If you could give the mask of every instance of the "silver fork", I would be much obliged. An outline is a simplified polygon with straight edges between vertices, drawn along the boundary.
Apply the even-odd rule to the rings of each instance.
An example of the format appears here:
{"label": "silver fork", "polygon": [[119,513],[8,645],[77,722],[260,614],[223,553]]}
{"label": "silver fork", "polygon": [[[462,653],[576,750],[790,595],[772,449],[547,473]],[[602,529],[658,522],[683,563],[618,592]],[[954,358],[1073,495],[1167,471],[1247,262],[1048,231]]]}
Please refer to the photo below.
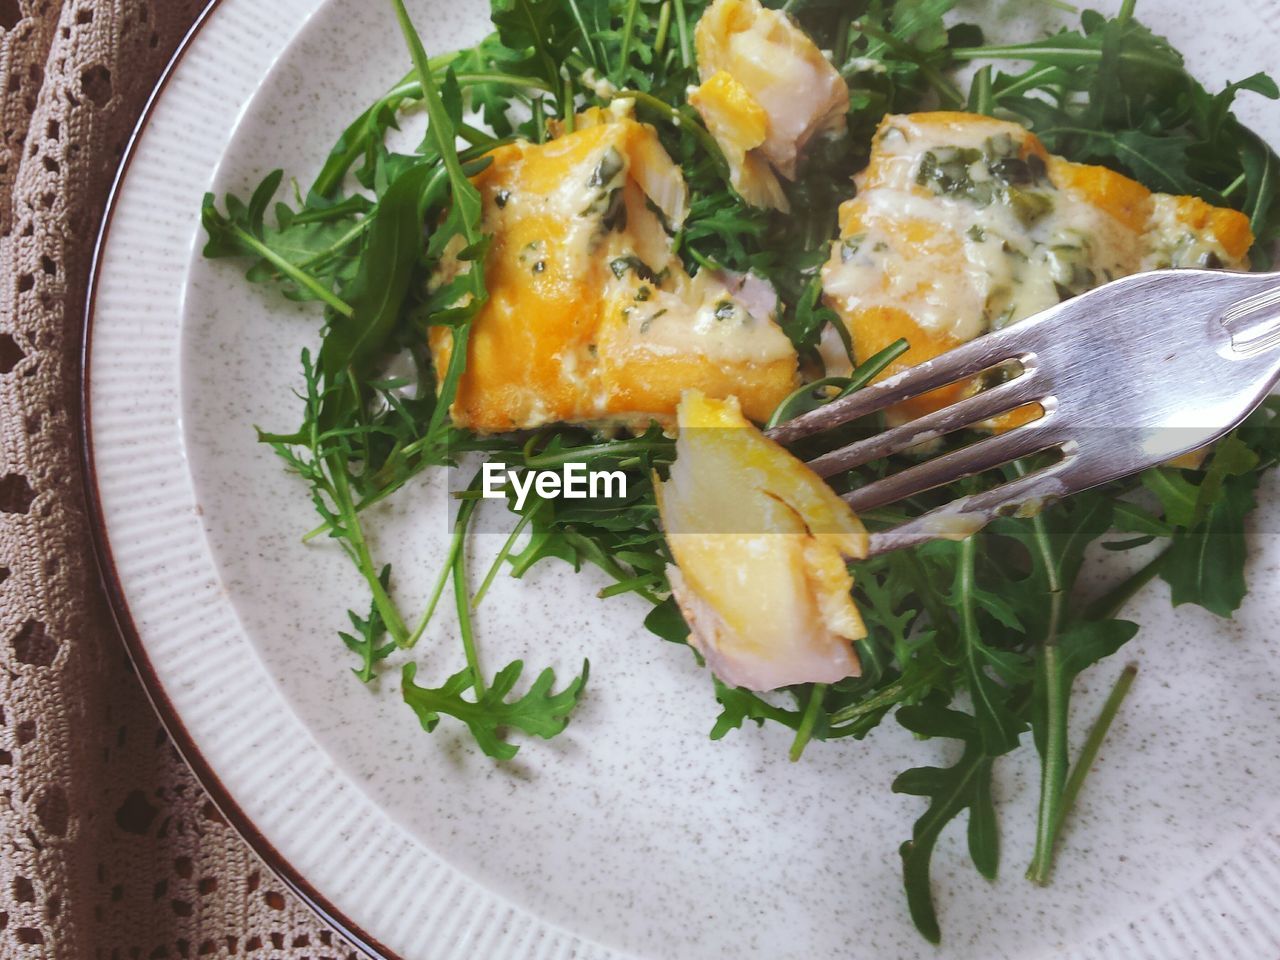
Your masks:
{"label": "silver fork", "polygon": [[1280,378],[1280,274],[1246,274],[1196,270],[1150,272],[1118,280],[970,343],[774,428],[768,435],[785,444],[840,426],[918,395],[1010,365],[1015,369],[1008,380],[915,420],[817,457],[808,464],[826,478],[1033,403],[1044,408],[1041,418],[921,462],[844,495],[855,511],[867,512],[944,484],[1053,449],[1062,457],[1047,467],[953,502],[871,537],[871,555],[944,537],[966,537],[996,517],[1016,513],[1155,466],[1208,445],[1239,425],[1265,398]]}

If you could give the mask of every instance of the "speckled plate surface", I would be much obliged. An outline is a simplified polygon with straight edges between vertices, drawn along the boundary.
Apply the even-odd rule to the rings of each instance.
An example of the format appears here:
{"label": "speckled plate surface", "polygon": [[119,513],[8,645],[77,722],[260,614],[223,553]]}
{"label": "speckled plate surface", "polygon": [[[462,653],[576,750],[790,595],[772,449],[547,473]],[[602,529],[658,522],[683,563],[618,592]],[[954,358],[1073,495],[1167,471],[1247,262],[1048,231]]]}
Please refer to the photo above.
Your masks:
{"label": "speckled plate surface", "polygon": [[[198,204],[206,189],[245,191],[281,162],[306,180],[346,121],[401,75],[407,61],[387,5],[360,0],[221,0],[160,93],[119,188],[99,266],[87,361],[87,423],[108,571],[125,631],[163,713],[219,800],[273,866],[373,949],[402,958],[645,958],[651,960],[914,958],[1274,958],[1280,955],[1280,675],[1272,650],[1280,608],[1280,537],[1261,532],[1253,539],[1252,594],[1234,622],[1171,607],[1163,588],[1151,588],[1130,612],[1144,627],[1131,652],[1145,667],[1084,795],[1052,888],[1036,889],[1021,877],[1033,843],[1035,772],[1030,746],[997,766],[1004,851],[1000,880],[987,885],[965,861],[962,830],[948,831],[935,859],[945,946],[929,948],[912,929],[901,894],[897,850],[922,802],[888,791],[900,769],[945,758],[947,745],[917,743],[891,722],[862,743],[813,744],[801,765],[790,765],[780,731],[747,729],[715,744],[706,737],[716,713],[709,677],[684,650],[646,635],[639,603],[596,600],[599,579],[548,567],[522,583],[499,582],[477,615],[489,667],[518,654],[566,672],[592,658],[592,690],[564,737],[525,743],[516,762],[495,766],[447,724],[428,737],[397,695],[395,670],[369,689],[355,681],[334,632],[361,592],[336,548],[298,542],[314,518],[300,488],[254,440],[252,425],[292,427],[299,349],[316,341],[316,314],[242,282],[238,265],[201,260]],[[1280,2],[1141,0],[1139,15],[1184,48],[1195,71],[1213,84],[1280,64]],[[445,493],[440,477],[424,479],[373,522],[379,550],[395,564],[407,608],[423,595],[445,549]],[[485,4],[419,0],[414,11],[432,50],[455,48],[485,30]],[[441,617],[415,654],[425,674],[438,678],[461,666],[451,620]],[[1119,667],[1110,663],[1081,680],[1076,711],[1089,716]],[[1029,3],[968,4],[1002,38],[1033,33],[996,22]],[[1280,140],[1280,109],[1250,100],[1244,113],[1266,136]],[[1265,485],[1259,531],[1280,531],[1274,479]],[[498,548],[491,535],[474,544],[479,563]]]}

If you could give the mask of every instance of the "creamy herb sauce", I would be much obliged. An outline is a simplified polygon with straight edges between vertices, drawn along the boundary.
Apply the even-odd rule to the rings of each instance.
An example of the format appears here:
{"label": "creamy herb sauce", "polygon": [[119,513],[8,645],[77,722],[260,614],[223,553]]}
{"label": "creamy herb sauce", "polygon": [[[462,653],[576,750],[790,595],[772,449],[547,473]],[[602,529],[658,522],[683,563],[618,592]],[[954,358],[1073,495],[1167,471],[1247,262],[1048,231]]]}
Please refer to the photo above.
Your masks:
{"label": "creamy herb sauce", "polygon": [[1153,196],[1153,207],[1147,233],[1149,249],[1142,266],[1143,270],[1191,267],[1215,269],[1225,267],[1244,269],[1245,264],[1232,258],[1215,237],[1195,231],[1179,218],[1179,198],[1163,194]]}
{"label": "creamy herb sauce", "polygon": [[1137,269],[1142,255],[1142,238],[1101,209],[1053,183],[1039,156],[1021,157],[1023,143],[1006,131],[1005,125],[963,124],[942,130],[919,126],[900,117],[881,134],[877,182],[859,198],[861,229],[838,245],[839,259],[826,273],[825,291],[848,312],[881,306],[907,309],[921,327],[962,342],[1036,313],[1071,296]]}
{"label": "creamy herb sauce", "polygon": [[794,348],[774,320],[774,311],[752,310],[716,278],[700,276],[680,285],[680,289],[670,291],[653,288],[642,293],[632,292],[632,302],[623,308],[631,347],[655,354],[676,356],[695,353],[714,361],[765,364],[794,357]]}

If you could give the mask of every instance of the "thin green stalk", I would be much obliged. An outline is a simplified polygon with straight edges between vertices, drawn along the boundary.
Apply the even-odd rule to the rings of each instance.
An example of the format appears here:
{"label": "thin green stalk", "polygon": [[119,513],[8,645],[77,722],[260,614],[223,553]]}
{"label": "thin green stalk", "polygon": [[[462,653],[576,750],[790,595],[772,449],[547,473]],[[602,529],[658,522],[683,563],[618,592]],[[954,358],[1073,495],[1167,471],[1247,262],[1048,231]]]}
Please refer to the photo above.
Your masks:
{"label": "thin green stalk", "polygon": [[633,38],[638,7],[638,0],[629,0],[626,12],[623,29],[619,65],[619,80],[624,76],[629,64],[632,38]]}
{"label": "thin green stalk", "polygon": [[1054,864],[1054,854],[1060,838],[1066,818],[1074,807],[1087,776],[1095,762],[1101,747],[1136,677],[1138,670],[1137,664],[1129,663],[1122,671],[1097,718],[1091,728],[1063,789],[1061,803],[1049,840],[1048,854],[1036,875],[1029,878],[1041,885],[1048,884]]}
{"label": "thin green stalk", "polygon": [[564,78],[564,86],[561,103],[561,111],[565,134],[572,134],[576,128],[576,118],[574,106],[575,97],[572,76],[567,74]]}
{"label": "thin green stalk", "polygon": [[[436,84],[430,62],[426,55],[425,50],[404,6],[404,0],[392,0],[399,23],[410,51],[420,85],[431,114],[432,126],[437,127],[436,120],[447,115]],[[441,158],[453,181],[466,181],[455,144],[444,131],[437,129],[435,135]],[[479,239],[478,232],[468,224],[464,232],[469,243],[474,243]]]}
{"label": "thin green stalk", "polygon": [[671,21],[671,0],[665,0],[660,9],[658,25],[653,47],[656,56],[661,56],[665,48]]}
{"label": "thin green stalk", "polygon": [[546,501],[539,500],[529,511],[522,516],[506,540],[492,564],[480,586],[472,597],[472,607],[478,607],[501,568],[501,564],[511,555],[515,543],[519,536],[532,521]]}
{"label": "thin green stalk", "polygon": [[993,70],[992,65],[986,65],[979,70],[974,80],[973,95],[973,106],[974,112],[991,117],[994,113]]}
{"label": "thin green stalk", "polygon": [[915,683],[909,684],[900,679],[881,688],[871,695],[830,715],[829,722],[833,727],[867,716],[902,702],[916,692],[932,689],[945,673],[941,666],[934,666],[920,675]]}
{"label": "thin green stalk", "polygon": [[593,34],[584,17],[580,6],[577,0],[568,0],[567,6],[574,19],[583,43],[590,58],[590,67],[603,72],[605,76],[609,75],[603,41],[598,49]]}
{"label": "thin green stalk", "polygon": [[371,227],[374,221],[374,216],[370,213],[354,224],[352,228],[336,241],[324,250],[320,251],[298,264],[299,269],[305,270],[325,261],[339,252],[359,237]]}
{"label": "thin green stalk", "polygon": [[[486,687],[480,667],[471,620],[472,600],[467,587],[466,549],[459,545],[455,552],[453,560],[452,578],[461,639],[467,664],[470,670],[477,702],[485,696]],[[475,501],[470,501],[462,507],[474,506]]]}
{"label": "thin green stalk", "polygon": [[1063,685],[1060,681],[1062,664],[1057,644],[1044,647],[1040,661],[1040,670],[1046,690],[1046,710],[1047,724],[1041,766],[1041,781],[1037,823],[1035,852],[1027,872],[1028,878],[1038,883],[1044,883],[1052,856],[1053,843],[1067,771],[1067,705]]}
{"label": "thin green stalk", "polygon": [[459,123],[458,128],[458,133],[469,145],[488,148],[497,143],[497,139],[490,134],[466,123]]}
{"label": "thin green stalk", "polygon": [[[540,436],[535,436],[526,442],[522,454],[524,465],[529,468],[546,469],[558,467],[570,462],[586,461],[598,455],[617,456],[623,454],[652,452],[660,445],[652,440],[639,439],[598,444],[569,448],[557,454],[544,454],[532,452]],[[674,454],[674,441],[665,440],[661,442],[667,453]]]}
{"label": "thin green stalk", "polygon": [[1043,82],[1058,69],[1050,65],[1036,68],[1008,84],[1000,90],[1000,97],[1010,97],[1042,86]]}
{"label": "thin green stalk", "polygon": [[909,342],[902,337],[895,341],[860,364],[852,374],[849,383],[842,392],[842,396],[848,395],[864,387],[887,368],[890,364],[909,349]]}
{"label": "thin green stalk", "polygon": [[369,584],[373,600],[386,626],[388,632],[397,643],[403,643],[408,632],[399,611],[380,582],[378,569],[374,563],[361,525],[352,502],[345,460],[337,455],[331,455],[326,461],[332,480],[332,492],[342,518],[343,530],[354,554],[353,559]]}
{"label": "thin green stalk", "polygon": [[[958,602],[960,633],[967,669],[971,678],[980,678],[983,667],[976,659],[980,631],[978,626],[976,606],[973,600],[973,593],[976,583],[976,537],[970,536],[961,542],[958,569],[959,598]],[[969,684],[972,695],[977,702],[983,691],[980,684],[972,680]]]}
{"label": "thin green stalk", "polygon": [[[1048,54],[1060,62],[1063,58],[1075,60],[1077,66],[1101,61],[1104,52],[1099,49],[1086,49],[1070,47],[1047,47],[1028,44],[997,45],[969,48],[958,48],[950,51],[950,56],[957,60],[1006,59],[1037,61]],[[1128,64],[1170,72],[1182,72],[1182,68],[1160,58],[1125,50],[1118,55],[1118,59]]]}
{"label": "thin green stalk", "polygon": [[[454,74],[460,86],[471,84],[489,83],[537,90],[549,93],[554,92],[552,88],[540,78],[510,74],[499,71],[469,71]],[[417,101],[423,99],[422,83],[417,79],[415,70],[414,78],[404,81],[385,95],[379,103],[391,102],[397,100]],[[433,70],[433,76],[437,77],[441,74],[441,70]]]}
{"label": "thin green stalk", "polygon": [[536,143],[541,144],[545,142],[546,132],[546,124],[545,109],[542,97],[534,100],[531,108],[534,137]]}
{"label": "thin green stalk", "polygon": [[[690,256],[700,267],[711,271],[715,271],[723,269],[723,265],[708,258],[691,245],[679,247]],[[678,247],[682,234],[677,236],[676,242]]]}
{"label": "thin green stalk", "polygon": [[1222,196],[1228,198],[1240,190],[1247,182],[1247,175],[1242,173],[1222,192]]}
{"label": "thin green stalk", "polygon": [[[1062,585],[1042,514],[1031,519],[1034,549],[1040,554],[1046,574],[1050,611],[1038,665],[1039,675],[1037,679],[1045,691],[1046,705],[1046,726],[1041,763],[1041,778],[1035,850],[1027,875],[1033,879],[1044,875],[1044,869],[1051,860],[1054,831],[1061,807],[1062,795],[1068,767],[1067,741],[1069,684],[1064,682],[1064,667],[1058,644],[1064,601]],[[1019,475],[1025,475],[1026,468],[1020,462],[1014,466]]]}
{"label": "thin green stalk", "polygon": [[[629,572],[607,555],[592,557],[594,563],[620,583],[632,579]],[[656,605],[664,599],[650,590],[640,589],[635,589],[634,593]],[[571,544],[578,545],[590,543],[579,535],[571,532],[565,531],[553,535],[565,537]],[[522,575],[528,567],[520,567],[518,573]],[[513,573],[517,573],[517,568],[513,564]]]}
{"label": "thin green stalk", "polygon": [[[410,647],[415,645],[423,634],[433,616],[444,590],[445,585],[456,569],[457,556],[462,552],[467,528],[477,503],[476,499],[464,499],[459,507],[450,539],[449,549],[426,606],[413,632],[407,638],[401,646]],[[473,479],[473,488],[477,481]]]}
{"label": "thin green stalk", "polygon": [[851,16],[847,11],[841,14],[837,23],[836,32],[837,41],[833,56],[833,62],[837,64],[844,63],[848,55],[848,50]]}
{"label": "thin green stalk", "polygon": [[655,584],[656,578],[652,573],[630,578],[625,580],[621,580],[598,591],[596,595],[598,599],[606,599],[632,592],[641,592],[644,588]]}
{"label": "thin green stalk", "polygon": [[233,226],[236,235],[260,257],[268,262],[282,274],[310,291],[329,306],[347,318],[354,316],[354,309],[316,279],[278,254],[252,234],[238,226]]}
{"label": "thin green stalk", "polygon": [[[400,487],[400,483],[393,486],[383,488],[373,495],[365,498],[354,504],[353,509],[357,515],[384,499]],[[328,532],[332,528],[328,522],[321,524],[310,530],[302,537],[302,542],[306,543]]]}
{"label": "thin green stalk", "polygon": [[446,561],[438,575],[427,604],[412,634],[406,640],[402,646],[413,647],[421,637],[433,616],[447,582],[453,570],[453,559],[461,541],[455,534],[451,540],[449,551],[446,556]]}
{"label": "thin green stalk", "polygon": [[674,0],[675,12],[680,49],[682,67],[688,69],[692,64],[688,34],[687,18],[684,5],[684,0]]}
{"label": "thin green stalk", "polygon": [[834,402],[849,380],[843,377],[826,377],[822,379],[803,384],[782,400],[774,410],[765,426],[766,431],[772,429],[781,423],[798,415],[799,411],[793,412],[794,406],[801,400],[815,395],[818,390],[829,390],[824,402]]}
{"label": "thin green stalk", "polygon": [[392,454],[388,456],[383,465],[374,477],[375,486],[391,482],[393,468],[407,462],[420,453],[424,452],[432,445],[440,442],[440,435],[426,434],[393,450]]}
{"label": "thin green stalk", "polygon": [[859,365],[848,378],[830,377],[802,385],[781,401],[774,410],[766,424],[766,429],[770,429],[799,414],[793,409],[798,402],[820,388],[840,386],[839,390],[826,402],[832,402],[850,395],[866,386],[909,348],[908,341],[900,338]]}
{"label": "thin green stalk", "polygon": [[455,75],[459,84],[463,86],[470,84],[487,83],[534,89],[546,92],[553,92],[549,85],[537,78],[509,74],[493,71],[459,73]]}
{"label": "thin green stalk", "polygon": [[815,683],[812,687],[809,699],[794,738],[789,754],[790,762],[797,762],[801,759],[804,749],[812,737],[817,720],[821,712],[822,704],[828,688],[827,684]]}

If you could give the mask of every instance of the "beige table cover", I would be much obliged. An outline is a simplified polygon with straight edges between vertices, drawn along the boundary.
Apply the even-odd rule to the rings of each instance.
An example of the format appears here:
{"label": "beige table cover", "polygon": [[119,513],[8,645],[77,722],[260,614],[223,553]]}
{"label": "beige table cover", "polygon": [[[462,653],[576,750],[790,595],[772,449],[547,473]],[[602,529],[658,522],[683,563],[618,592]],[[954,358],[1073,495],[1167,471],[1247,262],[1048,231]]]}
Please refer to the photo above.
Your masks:
{"label": "beige table cover", "polygon": [[130,667],[100,590],[88,532],[78,451],[78,360],[87,277],[101,212],[123,149],[148,94],[205,0],[0,0],[0,469],[0,958],[355,957],[357,952],[316,918],[266,869],[223,821],[171,745]]}

